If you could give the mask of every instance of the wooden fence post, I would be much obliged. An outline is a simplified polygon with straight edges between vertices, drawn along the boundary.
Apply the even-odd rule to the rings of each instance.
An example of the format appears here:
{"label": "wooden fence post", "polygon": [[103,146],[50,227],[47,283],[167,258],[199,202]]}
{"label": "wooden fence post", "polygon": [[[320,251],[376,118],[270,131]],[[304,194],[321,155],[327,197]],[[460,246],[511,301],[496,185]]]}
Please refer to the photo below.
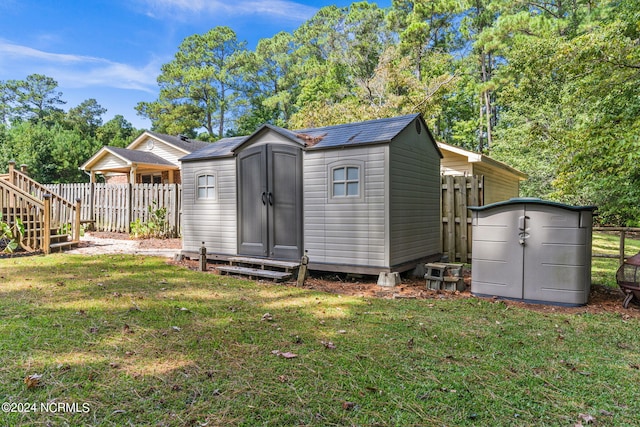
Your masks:
{"label": "wooden fence post", "polygon": [[14,160],[10,160],[8,163],[8,168],[9,182],[12,184],[16,185],[16,183],[14,173],[16,163]]}
{"label": "wooden fence post", "polygon": [[46,194],[43,196],[44,210],[43,226],[42,235],[42,239],[43,251],[45,254],[49,254],[51,250],[50,245],[51,221],[51,194]]}
{"label": "wooden fence post", "polygon": [[181,205],[178,184],[173,183],[174,196],[173,201],[174,219],[173,217],[174,225],[174,234],[176,237],[180,235],[180,215]]}
{"label": "wooden fence post", "polygon": [[75,210],[76,208],[75,216],[75,220],[73,233],[72,240],[75,242],[79,242],[80,238],[81,222],[81,200],[78,196],[78,198],[76,198],[76,203]]}
{"label": "wooden fence post", "polygon": [[625,260],[625,246],[626,230],[622,228],[620,236],[619,251],[619,265],[623,264]]}
{"label": "wooden fence post", "polygon": [[131,232],[130,225],[132,221],[133,223],[133,185],[130,181],[127,187],[127,189],[126,201],[127,201],[128,220],[127,220],[126,224],[124,224],[126,232],[129,233]]}
{"label": "wooden fence post", "polygon": [[88,219],[93,222],[95,228],[97,228],[97,223],[95,213],[95,206],[96,202],[95,195],[95,187],[96,183],[92,181],[89,185],[89,201],[88,199],[89,207],[89,217]]}

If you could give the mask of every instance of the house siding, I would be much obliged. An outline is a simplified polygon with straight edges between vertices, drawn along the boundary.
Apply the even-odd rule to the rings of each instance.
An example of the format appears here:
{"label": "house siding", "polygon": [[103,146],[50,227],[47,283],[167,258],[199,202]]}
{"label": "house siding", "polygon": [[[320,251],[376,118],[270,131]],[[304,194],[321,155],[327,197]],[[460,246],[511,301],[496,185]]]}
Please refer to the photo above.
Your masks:
{"label": "house siding", "polygon": [[[143,151],[152,153],[178,166],[180,158],[185,156],[187,153],[154,138],[147,138],[142,142],[131,148],[137,151]],[[154,141],[154,147],[150,150],[146,148],[146,140],[151,139]]]}
{"label": "house siding", "polygon": [[474,175],[484,175],[484,204],[489,204],[510,199],[519,196],[519,179],[510,174],[502,172],[492,168],[487,167],[481,164],[474,164],[473,171]]}
{"label": "house siding", "polygon": [[408,126],[390,145],[389,183],[390,262],[392,266],[440,253],[440,156],[426,132],[418,134],[413,126]]}
{"label": "house siding", "polygon": [[108,155],[99,160],[92,168],[94,170],[102,170],[113,169],[126,168],[128,167],[128,163],[117,157],[112,155]]}
{"label": "house siding", "polygon": [[[203,240],[209,254],[237,255],[237,195],[236,162],[235,157],[201,162],[186,162],[182,163],[183,201],[182,220],[183,250],[187,252],[198,252]],[[214,174],[217,180],[216,199],[211,201],[196,201],[196,176],[205,173]]]}
{"label": "house siding", "polygon": [[[385,243],[387,231],[385,224],[385,155],[387,146],[383,144],[365,147],[330,150],[308,151],[304,153],[304,247],[308,252],[312,263],[384,267],[388,266],[387,252]],[[348,201],[340,201],[330,200],[331,164],[345,164],[361,165],[361,185],[362,197]]]}
{"label": "house siding", "polygon": [[444,151],[444,157],[441,161],[441,171],[442,175],[452,175],[467,176],[472,175],[472,167],[468,160],[467,156],[462,156],[455,153]]}

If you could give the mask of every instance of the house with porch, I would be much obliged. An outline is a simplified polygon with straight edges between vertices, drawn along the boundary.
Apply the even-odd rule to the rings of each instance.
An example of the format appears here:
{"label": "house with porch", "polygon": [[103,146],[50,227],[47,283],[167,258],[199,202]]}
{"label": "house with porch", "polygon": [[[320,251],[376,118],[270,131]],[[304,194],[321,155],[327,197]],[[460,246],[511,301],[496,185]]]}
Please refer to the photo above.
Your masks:
{"label": "house with porch", "polygon": [[125,148],[104,146],[79,168],[91,176],[91,182],[96,182],[97,176],[102,176],[105,182],[112,184],[139,183],[164,184],[181,183],[180,163],[178,159],[209,145],[209,142],[194,140],[190,139],[183,135],[173,136],[150,131],[145,131]]}

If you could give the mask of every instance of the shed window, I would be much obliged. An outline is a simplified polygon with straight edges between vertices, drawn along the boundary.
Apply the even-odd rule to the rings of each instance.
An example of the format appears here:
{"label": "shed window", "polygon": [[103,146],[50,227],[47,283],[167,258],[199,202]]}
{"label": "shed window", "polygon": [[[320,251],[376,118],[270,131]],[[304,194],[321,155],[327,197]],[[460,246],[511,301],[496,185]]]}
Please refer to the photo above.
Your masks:
{"label": "shed window", "polygon": [[343,167],[338,167],[333,169],[332,174],[332,197],[360,197],[360,168],[356,166],[345,166]]}
{"label": "shed window", "polygon": [[199,175],[197,178],[197,199],[202,200],[211,200],[215,199],[215,181],[216,183],[215,175],[205,174],[207,175]]}

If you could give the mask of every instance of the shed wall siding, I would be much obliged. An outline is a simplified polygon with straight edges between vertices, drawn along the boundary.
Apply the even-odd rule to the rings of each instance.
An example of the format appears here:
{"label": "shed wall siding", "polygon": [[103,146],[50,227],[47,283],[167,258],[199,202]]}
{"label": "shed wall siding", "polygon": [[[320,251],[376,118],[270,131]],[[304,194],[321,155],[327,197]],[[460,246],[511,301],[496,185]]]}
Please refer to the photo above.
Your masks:
{"label": "shed wall siding", "polygon": [[484,175],[484,204],[490,204],[495,202],[507,200],[519,196],[519,179],[513,175],[499,171],[493,168],[488,167],[481,164],[474,164],[473,174],[478,175]]}
{"label": "shed wall siding", "polygon": [[439,253],[440,247],[440,158],[433,143],[429,139],[425,132],[417,134],[412,125],[401,133],[390,145],[390,262],[392,266]]}
{"label": "shed wall siding", "polygon": [[[304,153],[304,248],[308,250],[311,261],[315,263],[344,264],[379,267],[388,267],[385,220],[385,161],[386,145],[316,151],[308,151]],[[361,175],[361,191],[365,191],[362,198],[345,203],[334,203],[330,201],[330,164],[341,161],[350,161],[364,166]]]}
{"label": "shed wall siding", "polygon": [[[208,160],[197,162],[186,162],[182,164],[183,198],[182,226],[183,240],[183,250],[197,252],[204,240],[208,253],[231,255],[237,255],[237,199],[236,158],[226,158],[226,159]],[[196,201],[196,176],[205,173],[217,175],[217,199],[212,201]]]}

